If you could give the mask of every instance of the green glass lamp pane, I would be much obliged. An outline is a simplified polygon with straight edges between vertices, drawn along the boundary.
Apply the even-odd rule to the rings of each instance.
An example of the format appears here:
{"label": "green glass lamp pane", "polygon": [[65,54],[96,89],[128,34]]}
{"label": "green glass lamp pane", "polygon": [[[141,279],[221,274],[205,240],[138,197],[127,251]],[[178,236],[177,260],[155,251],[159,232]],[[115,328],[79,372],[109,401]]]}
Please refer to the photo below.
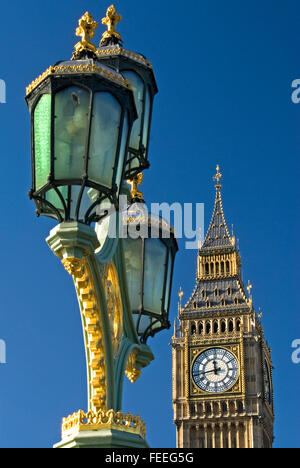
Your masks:
{"label": "green glass lamp pane", "polygon": [[[61,200],[59,196],[55,190],[51,189],[52,190],[47,191],[45,195],[45,200],[46,200],[53,205],[56,209],[62,213],[64,208]],[[66,203],[67,203],[68,189],[67,185],[62,187],[59,187],[58,189]]]}
{"label": "green glass lamp pane", "polygon": [[85,164],[85,154],[88,132],[90,93],[86,90],[79,87],[72,86],[64,89],[55,95],[55,127],[54,131],[55,163],[55,180],[69,180],[82,178],[84,174]]}
{"label": "green glass lamp pane", "polygon": [[162,305],[164,285],[167,257],[167,246],[159,239],[152,239],[150,238],[145,240],[145,260],[144,283],[144,297],[143,301],[145,310],[157,314],[161,314],[163,305]]}
{"label": "green glass lamp pane", "polygon": [[124,244],[125,265],[127,282],[128,289],[131,306],[132,311],[138,312],[137,311],[141,310],[141,290],[142,266],[143,254],[142,250],[143,248],[142,239],[133,240],[133,239],[128,238],[123,240]]}
{"label": "green glass lamp pane", "polygon": [[121,106],[117,100],[111,93],[104,92],[95,93],[93,106],[89,153],[88,172],[89,179],[108,188],[112,188],[113,173],[116,161],[117,153],[118,140],[120,128],[121,112]]}
{"label": "green glass lamp pane", "polygon": [[133,89],[136,107],[138,115],[138,119],[134,123],[132,128],[129,146],[137,150],[140,148],[141,128],[142,124],[141,123],[143,112],[144,88],[144,83],[142,79],[134,72],[128,71],[121,72],[127,80],[131,83]]}
{"label": "green glass lamp pane", "polygon": [[51,95],[45,93],[40,99],[34,111],[34,144],[35,166],[35,190],[39,190],[47,183],[50,172],[50,152],[51,130]]}

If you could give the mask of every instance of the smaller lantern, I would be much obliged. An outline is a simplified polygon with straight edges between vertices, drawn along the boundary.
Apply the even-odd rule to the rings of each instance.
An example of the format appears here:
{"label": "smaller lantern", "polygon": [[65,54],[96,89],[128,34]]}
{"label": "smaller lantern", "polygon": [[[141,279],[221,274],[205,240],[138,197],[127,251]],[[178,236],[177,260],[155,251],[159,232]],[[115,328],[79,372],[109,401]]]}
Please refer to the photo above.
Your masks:
{"label": "smaller lantern", "polygon": [[117,14],[115,7],[112,5],[107,11],[107,15],[102,21],[103,24],[107,25],[108,29],[103,35],[97,54],[98,58],[101,62],[113,67],[119,71],[131,84],[133,89],[138,118],[133,125],[129,143],[127,163],[125,173],[127,179],[132,179],[143,170],[149,168],[148,154],[151,120],[154,96],[157,94],[158,90],[155,77],[151,63],[141,54],[130,52],[122,47],[123,42],[120,35],[116,30],[116,25],[123,17]]}
{"label": "smaller lantern", "polygon": [[170,328],[169,315],[170,298],[174,263],[178,247],[174,232],[170,225],[160,217],[149,214],[143,200],[143,194],[137,190],[136,184],[132,192],[134,204],[123,214],[122,218],[125,229],[123,233],[123,241],[128,292],[134,321],[137,333],[142,343],[146,343],[149,336],[153,336],[161,330]]}
{"label": "smaller lantern", "polygon": [[37,213],[55,218],[60,222],[74,220],[89,224],[97,219],[96,207],[106,198],[117,207],[119,193],[123,178],[127,155],[129,137],[133,122],[137,117],[132,87],[117,71],[98,62],[95,52],[97,47],[90,42],[97,24],[88,12],[80,19],[76,34],[82,37],[82,41],[77,44],[71,61],[61,62],[50,68],[27,88],[26,100],[31,114],[32,150],[32,188],[30,192],[30,198],[34,199],[37,209]]}

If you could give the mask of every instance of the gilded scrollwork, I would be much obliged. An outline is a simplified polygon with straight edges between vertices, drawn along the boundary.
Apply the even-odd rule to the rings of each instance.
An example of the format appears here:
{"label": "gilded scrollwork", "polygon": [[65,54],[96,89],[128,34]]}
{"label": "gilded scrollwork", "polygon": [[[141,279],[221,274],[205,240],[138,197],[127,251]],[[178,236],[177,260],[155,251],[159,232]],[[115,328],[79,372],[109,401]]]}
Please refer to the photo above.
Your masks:
{"label": "gilded scrollwork", "polygon": [[135,383],[141,375],[142,374],[141,370],[137,369],[136,360],[136,353],[134,350],[130,355],[128,359],[127,366],[125,373],[128,378],[131,381],[129,382]]}
{"label": "gilded scrollwork", "polygon": [[113,263],[111,262],[106,265],[103,271],[103,281],[107,302],[108,311],[111,331],[111,335],[114,354],[115,358],[118,355],[122,339],[123,333],[123,312],[122,299],[118,275],[117,271]]}
{"label": "gilded scrollwork", "polygon": [[94,411],[107,410],[107,381],[106,376],[107,372],[106,367],[105,351],[102,322],[99,302],[95,291],[96,289],[93,280],[93,276],[90,267],[86,258],[81,259],[69,257],[61,261],[68,272],[73,278],[75,285],[81,308],[81,312],[83,317],[85,340],[87,348],[88,362],[90,382],[89,381],[90,393],[90,406]]}

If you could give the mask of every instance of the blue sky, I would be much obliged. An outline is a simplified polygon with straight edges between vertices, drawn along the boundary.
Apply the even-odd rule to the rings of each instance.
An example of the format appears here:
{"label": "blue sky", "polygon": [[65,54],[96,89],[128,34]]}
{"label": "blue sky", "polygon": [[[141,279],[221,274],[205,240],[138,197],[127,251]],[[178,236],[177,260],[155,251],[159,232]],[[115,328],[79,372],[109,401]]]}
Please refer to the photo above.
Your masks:
{"label": "blue sky", "polygon": [[[145,176],[144,193],[148,202],[180,202],[205,203],[206,228],[210,220],[214,199],[213,173],[218,162],[224,175],[223,186],[224,211],[229,225],[234,224],[242,255],[244,281],[252,280],[255,307],[262,309],[266,337],[273,351],[276,423],[275,428],[275,447],[299,447],[299,366],[291,362],[291,342],[300,337],[299,314],[299,257],[297,248],[299,227],[299,128],[300,106],[291,102],[291,82],[300,77],[299,50],[299,2],[291,0],[198,1],[157,1],[121,0],[114,2],[124,19],[119,28],[127,48],[144,54],[153,63],[160,91],[155,102],[150,151],[151,168]],[[25,86],[56,61],[70,58],[77,39],[74,34],[78,19],[87,9],[100,21],[110,3],[91,1],[60,2],[58,8],[49,0],[7,2],[2,7],[2,46],[0,77],[7,83],[7,104],[0,104],[2,178],[0,186],[1,214],[1,283],[0,338],[7,343],[7,365],[0,365],[0,447],[50,447],[60,439],[60,419],[86,406],[85,364],[80,317],[72,281],[44,241],[54,224],[49,220],[35,218],[34,205],[26,198],[30,185],[30,134],[28,113],[24,100]],[[157,358],[134,386],[126,382],[124,394],[124,410],[140,414],[147,424],[149,444],[153,447],[175,447],[175,429],[172,423],[171,364],[171,331],[162,333],[150,343]],[[181,285],[187,299],[195,286],[196,252],[185,250],[182,240],[175,268],[171,318],[177,314],[177,291]]]}

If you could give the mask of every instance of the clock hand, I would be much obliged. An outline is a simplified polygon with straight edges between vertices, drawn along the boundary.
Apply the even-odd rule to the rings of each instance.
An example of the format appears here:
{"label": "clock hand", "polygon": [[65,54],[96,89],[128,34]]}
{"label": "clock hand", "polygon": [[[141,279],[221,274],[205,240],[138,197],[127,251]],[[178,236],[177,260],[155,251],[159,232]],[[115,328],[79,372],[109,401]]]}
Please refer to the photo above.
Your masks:
{"label": "clock hand", "polygon": [[208,370],[210,371],[200,372],[193,373],[194,376],[202,375],[214,372],[214,370]]}

